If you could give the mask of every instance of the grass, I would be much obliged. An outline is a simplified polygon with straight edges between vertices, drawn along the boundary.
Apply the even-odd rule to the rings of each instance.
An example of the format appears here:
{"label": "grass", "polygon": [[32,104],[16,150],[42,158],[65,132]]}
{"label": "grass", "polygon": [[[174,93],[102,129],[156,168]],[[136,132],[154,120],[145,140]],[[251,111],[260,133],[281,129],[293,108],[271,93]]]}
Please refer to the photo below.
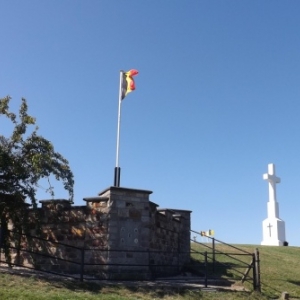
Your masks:
{"label": "grass", "polygon": [[[261,267],[262,295],[256,292],[238,291],[206,291],[198,289],[193,289],[183,288],[176,286],[172,288],[168,287],[151,287],[138,284],[134,286],[116,285],[112,286],[90,282],[81,283],[77,281],[62,278],[54,279],[41,278],[36,276],[28,277],[23,275],[0,273],[0,300],[14,299],[23,300],[48,299],[46,300],[73,299],[87,300],[91,299],[114,300],[145,300],[149,299],[180,300],[194,299],[221,300],[231,300],[244,299],[255,300],[278,299],[283,291],[287,291],[290,295],[290,299],[300,299],[300,248],[296,247],[282,247],[238,245],[238,247],[250,252],[258,247],[260,253]],[[226,280],[240,279],[241,275],[235,271],[231,270],[226,270],[218,265],[215,271],[219,276]],[[216,258],[224,262],[237,266],[240,264],[235,261],[229,261],[228,257],[216,254]],[[216,250],[228,252],[227,246],[216,244]],[[203,257],[199,254],[193,254],[193,261],[203,261]],[[250,263],[249,257],[239,256],[240,260]],[[192,245],[198,250],[203,251],[200,245]],[[251,282],[245,284],[247,288],[251,288]],[[246,268],[242,267],[239,271],[244,272]],[[231,253],[236,250],[229,249]]]}
{"label": "grass", "polygon": [[[291,299],[300,299],[300,247],[284,247],[266,246],[244,245],[237,245],[237,247],[251,253],[257,248],[259,252],[260,262],[261,292],[269,299],[276,299],[285,291],[289,293]],[[220,277],[226,279],[240,280],[246,269],[246,266],[239,268],[242,263],[221,254],[216,254],[216,260],[232,266],[238,270],[230,269],[225,268],[221,265],[216,264],[215,273]],[[229,246],[221,244],[216,244],[215,248],[216,252],[235,253],[242,253]],[[194,246],[195,251],[211,251],[204,246],[192,244],[192,250]],[[249,264],[251,260],[251,256],[233,256],[246,263]],[[193,254],[192,257],[197,261],[203,261],[203,255],[197,254]],[[252,289],[252,280],[250,280],[244,284],[248,289]],[[212,268],[212,264],[211,260],[208,260],[210,269]],[[252,271],[248,274],[252,277]],[[210,253],[208,256],[212,256]]]}
{"label": "grass", "polygon": [[21,276],[14,275],[2,274],[0,278],[0,300],[14,299],[23,300],[40,300],[47,299],[51,300],[70,299],[87,300],[91,299],[114,300],[133,300],[160,299],[169,300],[174,299],[178,300],[195,299],[222,299],[226,300],[243,299],[268,299],[266,298],[257,298],[260,296],[256,294],[249,295],[247,292],[205,292],[198,290],[193,290],[174,288],[173,289],[167,288],[134,287],[116,286],[105,286],[100,284],[90,283],[80,283],[73,281],[66,280],[60,281],[49,281],[33,277],[29,278],[25,278]]}

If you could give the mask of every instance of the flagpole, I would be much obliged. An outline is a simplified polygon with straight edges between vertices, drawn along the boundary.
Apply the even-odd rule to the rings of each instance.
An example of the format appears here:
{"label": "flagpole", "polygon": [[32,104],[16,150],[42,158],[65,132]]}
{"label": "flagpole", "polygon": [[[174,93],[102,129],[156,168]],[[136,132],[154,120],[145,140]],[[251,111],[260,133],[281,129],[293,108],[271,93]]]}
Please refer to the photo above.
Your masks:
{"label": "flagpole", "polygon": [[119,157],[120,138],[120,128],[121,114],[121,110],[122,92],[122,84],[123,72],[121,69],[120,74],[120,78],[119,93],[118,112],[118,116],[117,133],[117,137],[116,156],[116,165],[114,175],[114,186],[119,187],[120,185],[120,176]]}

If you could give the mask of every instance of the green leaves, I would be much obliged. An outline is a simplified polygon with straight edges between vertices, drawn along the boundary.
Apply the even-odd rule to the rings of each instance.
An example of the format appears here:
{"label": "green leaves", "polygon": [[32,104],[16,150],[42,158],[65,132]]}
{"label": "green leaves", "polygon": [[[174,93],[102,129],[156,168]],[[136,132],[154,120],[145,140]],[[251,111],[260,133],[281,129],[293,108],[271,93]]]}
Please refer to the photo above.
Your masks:
{"label": "green leaves", "polygon": [[[64,188],[68,191],[70,201],[73,201],[73,188],[74,182],[73,175],[68,162],[60,153],[56,152],[52,143],[43,137],[37,134],[38,128],[34,126],[37,120],[28,114],[28,108],[26,100],[22,99],[19,111],[19,118],[13,113],[9,111],[9,103],[11,98],[8,96],[0,100],[0,117],[7,117],[14,125],[11,136],[5,137],[0,133],[0,200],[6,195],[14,196],[8,201],[6,201],[6,210],[10,204],[12,213],[16,205],[12,199],[29,198],[33,206],[36,207],[36,191],[40,179],[45,178],[49,178],[50,175],[54,175],[57,180],[62,181]],[[53,196],[53,188],[48,180],[49,184],[48,192]],[[5,213],[0,207],[0,216]],[[27,133],[31,128],[31,133]]]}

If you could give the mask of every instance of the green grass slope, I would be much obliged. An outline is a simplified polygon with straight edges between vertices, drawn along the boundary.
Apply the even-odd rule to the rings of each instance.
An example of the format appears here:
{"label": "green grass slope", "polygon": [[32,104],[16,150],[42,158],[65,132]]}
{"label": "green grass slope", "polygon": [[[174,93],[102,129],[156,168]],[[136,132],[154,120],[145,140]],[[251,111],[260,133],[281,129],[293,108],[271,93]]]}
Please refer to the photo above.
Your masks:
{"label": "green grass slope", "polygon": [[[250,290],[252,285],[246,282],[246,286],[250,291],[208,291],[196,289],[182,288],[178,286],[170,288],[154,287],[149,287],[137,284],[133,286],[127,286],[119,285],[111,286],[89,282],[81,283],[77,281],[63,279],[63,278],[54,279],[40,278],[36,276],[27,277],[21,274],[12,274],[0,273],[0,300],[16,299],[21,300],[47,299],[51,300],[66,299],[76,299],[129,300],[133,300],[137,299],[144,300],[148,299],[181,300],[205,299],[214,300],[260,299],[264,300],[269,299],[278,299],[283,291],[289,292],[290,299],[300,299],[300,248],[296,247],[280,247],[262,246],[238,245],[236,246],[250,252],[258,248],[260,253],[261,267],[262,295]],[[228,271],[220,276],[223,277],[238,280],[241,276],[233,271]],[[216,249],[220,250],[229,250],[224,245],[216,245]],[[196,260],[198,255],[193,255]],[[248,256],[245,260],[249,260]]]}
{"label": "green grass slope", "polygon": [[[234,245],[234,246],[253,254],[256,248],[259,252],[260,262],[261,290],[263,295],[267,296],[270,299],[275,299],[279,297],[282,292],[288,292],[291,298],[300,299],[300,247],[284,247],[248,245]],[[233,266],[233,269],[220,269],[216,268],[213,275],[212,271],[208,276],[216,275],[226,279],[240,280],[247,268],[238,268],[239,263],[225,255],[217,253],[222,252],[234,254],[234,253],[239,254],[242,252],[228,245],[216,243],[215,245],[216,253],[216,260]],[[204,251],[211,252],[211,250],[205,246],[211,246],[211,244],[200,245],[192,243],[192,250],[202,252]],[[246,263],[250,263],[251,259],[251,256],[232,256]],[[195,253],[192,256],[194,262],[197,261],[203,262],[203,255]],[[252,281],[244,283],[249,290],[253,289]],[[210,269],[212,264],[210,259],[208,261]],[[212,257],[212,253],[208,253],[208,257]],[[252,272],[248,273],[252,278]]]}
{"label": "green grass slope", "polygon": [[259,246],[261,265],[261,270],[262,292],[269,295],[277,294],[285,291],[289,292],[290,298],[296,298],[300,299],[300,247],[283,247],[263,246]]}

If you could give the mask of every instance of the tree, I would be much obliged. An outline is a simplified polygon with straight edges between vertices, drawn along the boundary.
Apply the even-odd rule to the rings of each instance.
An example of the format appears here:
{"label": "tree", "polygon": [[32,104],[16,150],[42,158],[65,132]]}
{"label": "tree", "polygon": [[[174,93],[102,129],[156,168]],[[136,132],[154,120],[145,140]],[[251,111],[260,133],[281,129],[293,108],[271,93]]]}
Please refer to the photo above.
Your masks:
{"label": "tree", "polygon": [[[52,143],[37,133],[39,127],[35,126],[36,119],[27,113],[28,108],[26,100],[22,99],[19,111],[19,118],[9,110],[9,104],[11,99],[8,95],[7,97],[0,99],[0,116],[6,116],[13,124],[13,130],[11,136],[5,137],[0,134],[0,201],[0,214],[3,223],[9,220],[13,222],[16,227],[21,226],[26,216],[23,212],[21,208],[25,206],[25,199],[28,199],[33,208],[36,209],[37,205],[36,193],[40,179],[47,178],[52,174],[58,180],[63,182],[64,188],[69,192],[69,200],[73,202],[73,184],[74,186],[73,174],[70,169],[68,161],[60,154],[54,150]],[[49,181],[49,187],[47,191],[53,196],[54,192],[52,187]],[[28,133],[32,125],[34,128]]]}

